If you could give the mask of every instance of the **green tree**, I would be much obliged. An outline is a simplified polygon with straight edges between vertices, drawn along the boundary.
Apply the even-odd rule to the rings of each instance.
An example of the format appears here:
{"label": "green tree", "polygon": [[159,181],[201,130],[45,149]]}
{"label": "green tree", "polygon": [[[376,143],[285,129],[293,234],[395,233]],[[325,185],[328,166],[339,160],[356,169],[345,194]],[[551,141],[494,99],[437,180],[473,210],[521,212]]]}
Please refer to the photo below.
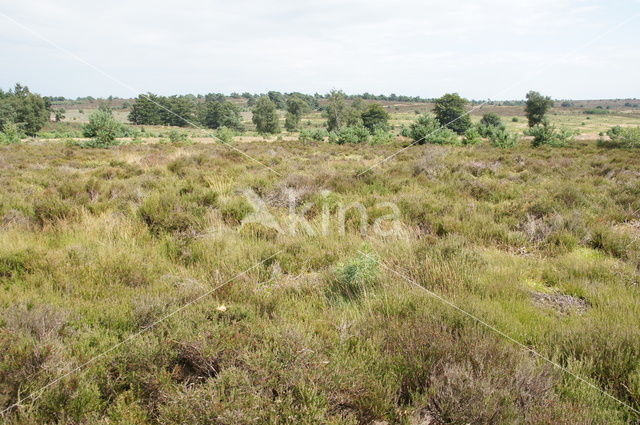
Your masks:
{"label": "green tree", "polygon": [[532,127],[537,124],[541,124],[545,117],[546,112],[553,106],[553,101],[550,97],[541,95],[539,92],[531,91],[526,94],[526,103],[525,110],[528,121],[528,126]]}
{"label": "green tree", "polygon": [[347,112],[348,109],[345,100],[345,96],[342,91],[332,90],[328,97],[328,101],[324,111],[324,114],[327,120],[327,131],[338,131],[345,125]]}
{"label": "green tree", "polygon": [[435,100],[434,112],[437,119],[441,126],[448,128],[459,134],[464,134],[467,129],[472,125],[470,117],[465,110],[468,101],[460,96],[456,93],[449,93]]}
{"label": "green tree", "polygon": [[203,125],[209,128],[216,129],[223,127],[240,131],[242,128],[241,117],[239,109],[232,103],[223,99],[224,100],[206,100],[200,105],[199,120]]}
{"label": "green tree", "polygon": [[178,96],[174,95],[161,99],[161,105],[164,107],[159,110],[162,124],[167,125],[184,127],[189,125],[196,120],[196,100],[191,96]]}
{"label": "green tree", "polygon": [[151,93],[142,94],[137,97],[128,116],[128,120],[134,124],[145,125],[158,125],[162,124],[161,114],[160,97]]}
{"label": "green tree", "polygon": [[29,135],[34,135],[50,120],[50,101],[36,94],[30,92],[28,87],[16,84],[13,91],[0,93],[0,127],[7,123],[16,123],[22,131]]}
{"label": "green tree", "polygon": [[112,146],[116,144],[116,138],[121,136],[123,131],[122,124],[115,120],[110,109],[102,105],[100,108],[92,113],[89,118],[89,122],[83,126],[83,136],[95,139],[87,145],[94,147],[101,147],[103,148]]}
{"label": "green tree", "polygon": [[286,105],[284,96],[280,92],[274,91],[268,91],[267,96],[274,104],[277,109],[284,109]]}
{"label": "green tree", "polygon": [[302,115],[307,111],[309,106],[306,101],[297,95],[294,95],[287,98],[286,104],[286,108],[287,112],[285,120],[285,128],[289,131],[295,131],[299,126]]}
{"label": "green tree", "polygon": [[503,126],[503,124],[501,118],[495,113],[490,112],[483,115],[480,121],[480,125],[487,126],[499,127]]}
{"label": "green tree", "polygon": [[373,103],[366,107],[361,114],[362,122],[364,126],[368,129],[370,133],[374,133],[377,128],[381,129],[386,130],[388,126],[388,121],[390,116],[384,107],[377,103]]}
{"label": "green tree", "polygon": [[252,111],[253,115],[252,120],[256,126],[258,133],[265,133],[276,134],[280,132],[279,118],[277,112],[275,104],[266,96],[261,96],[256,102],[256,104]]}

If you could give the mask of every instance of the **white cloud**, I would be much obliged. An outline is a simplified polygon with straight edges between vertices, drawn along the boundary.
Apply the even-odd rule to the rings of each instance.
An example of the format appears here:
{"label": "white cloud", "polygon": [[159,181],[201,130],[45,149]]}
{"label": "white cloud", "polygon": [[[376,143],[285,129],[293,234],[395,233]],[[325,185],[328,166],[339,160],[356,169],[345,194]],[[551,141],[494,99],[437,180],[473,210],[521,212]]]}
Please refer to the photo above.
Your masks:
{"label": "white cloud", "polygon": [[[238,0],[231,2],[195,0],[171,1],[115,1],[100,3],[64,0],[53,3],[39,0],[23,0],[19,3],[0,0],[0,11],[139,90],[163,93],[268,90],[324,92],[337,87],[349,92],[399,93],[434,97],[452,89],[472,98],[495,98],[507,86],[521,80],[524,75],[550,61],[559,62],[527,83],[499,97],[520,97],[531,86],[557,97],[640,97],[640,86],[635,71],[640,63],[636,42],[639,25],[635,21],[571,56],[567,53],[638,11],[638,3],[585,0],[486,0],[451,2],[405,0],[394,2],[351,0],[270,1]],[[128,97],[131,93],[0,17],[0,47],[3,59],[0,80],[5,88],[18,80],[43,93],[73,96],[114,94]],[[603,64],[613,65],[617,76],[610,79]]]}

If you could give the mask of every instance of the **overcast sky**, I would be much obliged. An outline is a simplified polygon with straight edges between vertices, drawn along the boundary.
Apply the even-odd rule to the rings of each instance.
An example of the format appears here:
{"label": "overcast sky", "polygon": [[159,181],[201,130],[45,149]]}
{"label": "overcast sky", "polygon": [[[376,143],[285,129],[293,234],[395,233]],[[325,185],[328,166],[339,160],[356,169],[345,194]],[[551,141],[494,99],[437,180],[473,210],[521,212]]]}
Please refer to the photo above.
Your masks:
{"label": "overcast sky", "polygon": [[434,97],[453,91],[472,99],[521,99],[530,88],[558,98],[640,98],[640,0],[482,0],[448,1],[414,0],[379,1],[371,0],[246,0],[208,1],[200,0],[160,1],[0,0],[0,88],[9,89],[17,81],[44,95],[133,97],[132,91],[54,47],[6,17],[13,19],[137,91],[164,94],[180,93],[293,91],[324,93],[335,88],[350,93],[391,93]]}

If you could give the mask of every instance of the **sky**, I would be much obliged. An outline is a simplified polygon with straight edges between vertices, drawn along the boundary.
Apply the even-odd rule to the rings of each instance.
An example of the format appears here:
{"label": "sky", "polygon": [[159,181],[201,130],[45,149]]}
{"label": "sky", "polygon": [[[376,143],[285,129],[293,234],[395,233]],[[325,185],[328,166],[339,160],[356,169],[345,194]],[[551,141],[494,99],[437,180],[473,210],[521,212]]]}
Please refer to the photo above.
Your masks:
{"label": "sky", "polygon": [[351,93],[399,94],[434,98],[451,91],[471,99],[522,99],[527,91],[536,90],[557,99],[640,98],[640,0],[477,0],[445,1],[417,0],[250,0],[216,1],[194,0],[112,0],[105,2],[70,0],[0,0],[0,88],[10,89],[17,81],[42,95],[57,96],[132,97],[139,93],[151,92],[164,95],[185,93],[295,91],[313,94],[338,89]]}

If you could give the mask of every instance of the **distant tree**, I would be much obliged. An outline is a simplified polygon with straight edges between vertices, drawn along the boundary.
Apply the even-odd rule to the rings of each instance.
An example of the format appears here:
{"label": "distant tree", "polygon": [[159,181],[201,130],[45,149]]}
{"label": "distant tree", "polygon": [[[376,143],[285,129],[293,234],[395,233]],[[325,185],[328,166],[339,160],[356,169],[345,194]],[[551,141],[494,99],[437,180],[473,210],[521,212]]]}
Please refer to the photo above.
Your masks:
{"label": "distant tree", "polygon": [[190,125],[191,122],[195,121],[196,107],[196,99],[192,96],[177,96],[173,95],[162,99],[161,104],[165,108],[160,108],[160,115],[163,124],[167,125],[184,127]]}
{"label": "distant tree", "polygon": [[208,128],[217,129],[221,127],[237,130],[242,130],[241,117],[239,109],[232,103],[223,99],[222,101],[216,100],[205,100],[199,107],[199,120],[201,124]]}
{"label": "distant tree", "polygon": [[252,111],[253,115],[252,120],[256,126],[258,133],[265,133],[276,134],[280,132],[279,119],[275,104],[267,96],[261,96],[256,102],[256,104]]}
{"label": "distant tree", "polygon": [[502,120],[501,119],[497,114],[493,113],[490,112],[483,115],[480,121],[480,125],[487,126],[499,127],[503,126]]}
{"label": "distant tree", "polygon": [[29,91],[28,87],[16,84],[14,90],[4,93],[0,96],[0,126],[12,122],[17,124],[20,129],[28,135],[34,135],[50,120],[50,100],[42,97]]}
{"label": "distant tree", "polygon": [[347,106],[345,102],[345,94],[341,91],[332,90],[328,96],[328,101],[324,111],[324,114],[327,119],[327,131],[339,131],[345,123],[346,120]]}
{"label": "distant tree", "polygon": [[307,111],[309,107],[306,101],[297,95],[294,95],[287,98],[286,103],[286,108],[287,112],[285,120],[285,128],[289,131],[295,131],[299,126],[302,115]]}
{"label": "distant tree", "polygon": [[129,121],[135,124],[144,125],[158,125],[162,124],[160,100],[160,97],[151,93],[139,95],[132,106],[128,118]]}
{"label": "distant tree", "polygon": [[544,120],[546,112],[553,106],[553,101],[550,97],[541,95],[539,92],[531,91],[526,94],[526,100],[527,98],[525,109],[529,127],[533,127],[534,125],[542,123]]}
{"label": "distant tree", "polygon": [[284,109],[286,105],[285,103],[285,99],[281,92],[274,91],[268,91],[267,96],[274,104],[277,109]]}
{"label": "distant tree", "polygon": [[467,129],[472,126],[470,117],[465,110],[468,101],[460,96],[456,93],[450,93],[442,96],[435,101],[434,112],[437,119],[441,126],[448,128],[459,134],[464,134]]}
{"label": "distant tree", "polygon": [[367,128],[372,135],[376,129],[387,129],[388,125],[388,121],[390,116],[384,107],[377,103],[374,103],[367,106],[361,114],[362,122],[365,128]]}

